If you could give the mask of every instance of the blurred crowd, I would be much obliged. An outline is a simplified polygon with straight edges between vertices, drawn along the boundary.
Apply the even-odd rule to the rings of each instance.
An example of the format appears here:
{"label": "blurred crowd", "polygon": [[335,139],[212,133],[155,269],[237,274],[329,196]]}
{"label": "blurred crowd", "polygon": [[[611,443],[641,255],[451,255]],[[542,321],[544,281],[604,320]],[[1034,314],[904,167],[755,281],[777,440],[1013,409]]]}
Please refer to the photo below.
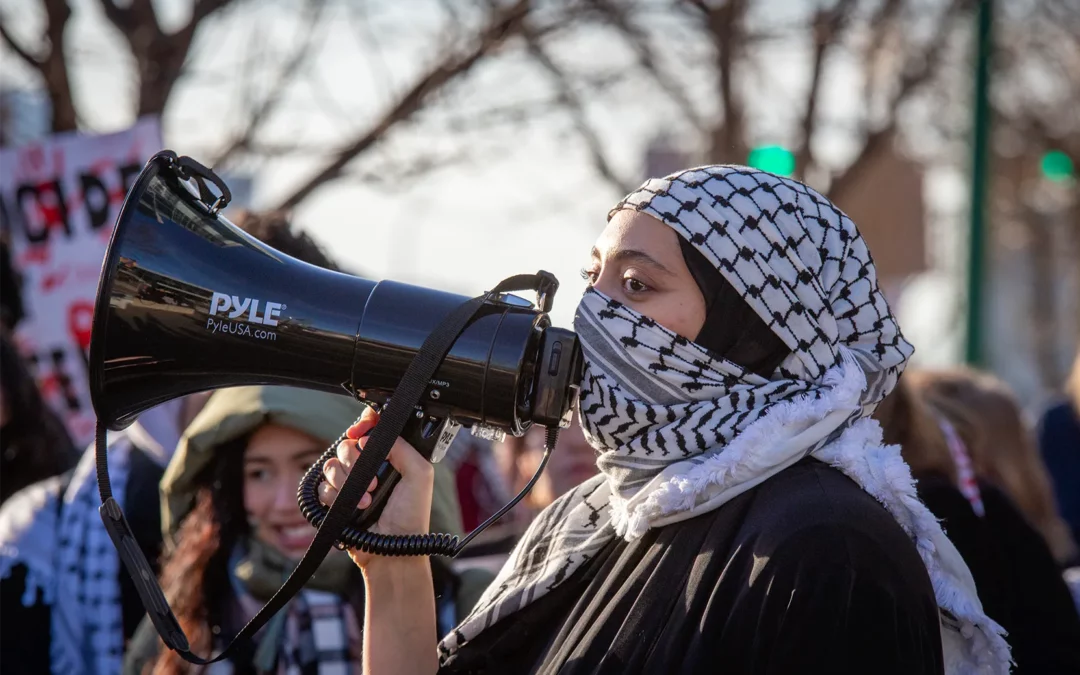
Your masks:
{"label": "blurred crowd", "polygon": [[[250,387],[192,396],[148,411],[131,428],[108,438],[114,487],[144,553],[157,565],[163,588],[198,655],[219,649],[275,591],[314,535],[295,505],[295,488],[303,472],[362,410],[349,399],[293,390]],[[1007,629],[1019,672],[1038,673],[1060,653],[1080,649],[1074,638],[1080,631],[1080,355],[1066,390],[1035,419],[998,377],[972,369],[909,370],[876,413],[887,443],[899,444],[917,482],[918,492],[968,563],[987,613]],[[2,467],[0,481],[0,565],[4,655],[20,654],[19,660],[6,659],[5,672],[51,672],[124,673],[188,673],[188,665],[162,646],[98,519],[92,448],[78,449],[44,401],[11,336],[22,315],[17,279],[5,244],[3,255],[3,326],[0,334]],[[233,672],[311,672],[313,664],[357,662],[364,603],[355,565],[337,553],[330,555],[306,589],[231,660]],[[454,563],[432,559],[440,631],[449,630],[469,611],[537,512],[597,471],[594,453],[576,422],[561,435],[544,471],[523,501],[488,530]],[[494,443],[462,432],[437,468],[432,530],[457,534],[475,529],[529,484],[544,458],[544,433],[538,429]],[[275,248],[311,264],[338,269],[323,250],[279,214],[248,214],[238,216],[237,225]]]}

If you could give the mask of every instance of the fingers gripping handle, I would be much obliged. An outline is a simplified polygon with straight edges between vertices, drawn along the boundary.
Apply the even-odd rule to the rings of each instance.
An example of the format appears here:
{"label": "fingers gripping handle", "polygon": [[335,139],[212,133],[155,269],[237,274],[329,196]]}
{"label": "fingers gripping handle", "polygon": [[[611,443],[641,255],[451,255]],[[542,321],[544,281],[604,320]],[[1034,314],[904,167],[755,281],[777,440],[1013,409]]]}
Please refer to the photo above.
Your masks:
{"label": "fingers gripping handle", "polygon": [[[426,416],[418,409],[417,412],[404,428],[401,438],[409,443],[428,461],[437,461],[455,436],[460,426],[451,420],[440,420]],[[376,474],[378,481],[376,489],[371,492],[372,503],[359,514],[353,525],[362,530],[367,530],[377,522],[394,488],[401,479],[401,474],[386,461],[380,467]]]}
{"label": "fingers gripping handle", "polygon": [[[457,537],[447,534],[421,534],[405,536],[379,535],[368,530],[376,523],[401,475],[385,460],[377,470],[378,484],[371,494],[372,502],[366,509],[358,511],[336,542],[338,548],[354,548],[366,552],[389,556],[414,555],[441,555],[451,557],[459,550]],[[401,437],[407,441],[427,459],[440,459],[461,426],[452,420],[441,420],[421,414],[412,416],[403,429]],[[330,509],[318,502],[318,485],[326,479],[321,469],[326,461],[336,455],[336,447],[344,438],[344,434],[309,470],[302,480],[298,492],[298,501],[302,514],[316,527],[320,527]]]}

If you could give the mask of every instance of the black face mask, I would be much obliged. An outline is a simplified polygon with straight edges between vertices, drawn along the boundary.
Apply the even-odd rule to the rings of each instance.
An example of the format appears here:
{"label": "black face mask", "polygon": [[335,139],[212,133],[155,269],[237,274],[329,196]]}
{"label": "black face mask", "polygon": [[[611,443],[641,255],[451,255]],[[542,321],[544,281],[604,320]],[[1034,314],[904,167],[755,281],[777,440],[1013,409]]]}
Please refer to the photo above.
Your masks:
{"label": "black face mask", "polygon": [[792,350],[782,341],[705,256],[686,239],[678,237],[683,257],[705,300],[706,310],[705,322],[694,341],[711,352],[763,377],[770,377]]}

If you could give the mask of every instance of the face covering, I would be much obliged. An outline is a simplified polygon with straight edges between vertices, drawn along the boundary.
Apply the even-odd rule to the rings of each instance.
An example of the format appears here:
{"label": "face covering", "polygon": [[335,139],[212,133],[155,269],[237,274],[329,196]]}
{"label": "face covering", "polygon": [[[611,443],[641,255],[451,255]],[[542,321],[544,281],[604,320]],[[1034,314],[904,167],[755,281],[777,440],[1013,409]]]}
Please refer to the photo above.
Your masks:
{"label": "face covering", "polygon": [[[930,575],[942,613],[947,662],[970,664],[972,672],[1008,673],[1009,651],[1000,627],[983,613],[970,572],[932,514],[918,500],[910,474],[897,446],[882,446],[881,428],[869,415],[895,385],[913,349],[904,339],[877,284],[872,260],[853,223],[825,197],[796,181],[743,167],[712,165],[649,181],[615,208],[641,211],[672,227],[705,258],[790,352],[768,378],[731,360],[730,353],[741,337],[719,345],[727,354],[690,340],[592,289],[585,292],[574,321],[585,363],[578,414],[603,473],[570,491],[538,516],[471,615],[439,645],[446,656],[492,624],[545,595],[618,536],[631,542],[648,530],[709,512],[809,455],[842,471],[886,508],[913,539]],[[697,340],[708,343],[714,338],[703,330]]]}
{"label": "face covering", "polygon": [[679,236],[680,247],[685,262],[705,300],[706,314],[704,323],[697,336],[692,339],[716,357],[724,358],[764,377],[771,376],[791,350],[777,337],[709,260],[687,240]]}

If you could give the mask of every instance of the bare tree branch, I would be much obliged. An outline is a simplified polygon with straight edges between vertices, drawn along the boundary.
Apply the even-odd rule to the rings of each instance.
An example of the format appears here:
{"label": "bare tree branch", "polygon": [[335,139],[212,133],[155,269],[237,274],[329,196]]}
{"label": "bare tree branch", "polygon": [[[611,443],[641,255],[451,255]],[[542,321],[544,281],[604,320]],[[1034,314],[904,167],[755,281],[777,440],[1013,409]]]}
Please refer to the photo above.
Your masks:
{"label": "bare tree branch", "polygon": [[64,34],[71,15],[70,8],[65,0],[41,0],[47,21],[44,34],[48,47],[43,46],[39,51],[39,55],[35,56],[27,49],[18,44],[7,29],[6,22],[0,19],[0,35],[9,47],[41,75],[48,93],[52,110],[52,131],[57,132],[75,130],[78,125],[78,117],[74,108],[67,64],[67,56]]}
{"label": "bare tree branch", "polygon": [[589,123],[582,102],[574,91],[566,74],[548,55],[532,31],[527,27],[522,30],[529,53],[550,75],[554,81],[558,94],[558,98],[569,114],[577,132],[583,139],[596,170],[602,178],[622,193],[626,193],[633,189],[631,185],[617,176],[607,159],[600,141],[595,131]]}
{"label": "bare tree branch", "polygon": [[869,118],[873,105],[876,80],[882,55],[887,50],[888,42],[888,33],[903,6],[903,0],[885,0],[869,22],[870,36],[865,49],[862,60],[867,74],[864,80],[864,87],[862,107],[864,119],[864,131],[869,128]]}
{"label": "bare tree branch", "polygon": [[247,149],[269,115],[279,104],[288,85],[312,52],[317,27],[326,5],[325,0],[310,0],[307,4],[307,14],[304,34],[299,46],[286,62],[279,73],[274,84],[269,88],[268,93],[259,105],[252,111],[241,135],[220,151],[209,165],[216,167],[228,161],[236,152]]}
{"label": "bare tree branch", "polygon": [[744,131],[744,105],[733,84],[733,72],[735,60],[742,50],[742,23],[747,7],[746,0],[731,0],[714,9],[702,5],[707,13],[706,26],[717,49],[716,61],[722,116],[721,124],[713,130],[710,157],[714,161],[733,160],[743,161],[746,154],[746,141]]}
{"label": "bare tree branch", "polygon": [[48,22],[45,33],[50,45],[48,53],[44,55],[40,62],[40,71],[45,81],[48,90],[53,113],[52,130],[56,132],[75,130],[77,126],[77,116],[74,107],[66,58],[64,35],[72,11],[65,0],[44,0],[43,4],[45,9]]}
{"label": "bare tree branch", "polygon": [[631,23],[625,7],[609,0],[592,0],[600,12],[608,18],[616,29],[626,37],[637,56],[638,64],[680,109],[695,128],[700,131],[705,131],[707,126],[683,90],[677,86],[673,77],[661,71],[647,37],[643,31]]}
{"label": "bare tree branch", "polygon": [[708,16],[712,10],[706,3],[704,0],[684,0],[679,5],[690,7],[699,11],[704,16]]}
{"label": "bare tree branch", "polygon": [[133,10],[130,8],[122,8],[115,4],[114,0],[98,0],[100,6],[107,19],[122,33],[126,34],[136,27],[132,24],[132,18]]}
{"label": "bare tree branch", "polygon": [[196,0],[192,12],[192,16],[187,26],[193,32],[196,27],[206,18],[211,14],[228,5],[233,0]]}
{"label": "bare tree branch", "polygon": [[862,147],[853,162],[845,169],[833,178],[828,193],[831,200],[843,204],[845,193],[854,185],[856,177],[872,162],[893,136],[896,130],[898,109],[917,89],[934,75],[941,60],[942,53],[952,32],[954,20],[959,14],[970,8],[972,0],[952,0],[939,22],[938,31],[926,46],[915,49],[916,53],[910,54],[901,75],[899,84],[888,105],[888,119],[881,127],[868,133]]}
{"label": "bare tree branch", "polygon": [[371,170],[343,172],[342,179],[353,179],[368,185],[378,185],[390,191],[400,190],[414,183],[416,179],[428,175],[433,171],[461,165],[476,159],[472,148],[462,148],[451,154],[444,154],[411,158],[407,165],[388,164]]}
{"label": "bare tree branch", "polygon": [[512,5],[493,14],[488,23],[477,35],[470,50],[460,55],[453,54],[440,61],[419,79],[373,126],[343,147],[331,161],[281,202],[277,209],[291,209],[307,198],[320,186],[337,178],[348,163],[379,141],[390,129],[414,115],[431,95],[455,79],[470,71],[480,60],[500,47],[511,37],[520,33],[530,5],[529,0],[519,0]]}
{"label": "bare tree branch", "polygon": [[17,42],[7,29],[7,21],[0,15],[0,36],[12,51],[34,69],[40,71],[42,64],[42,60],[34,56]]}
{"label": "bare tree branch", "polygon": [[107,18],[124,36],[136,61],[139,78],[138,115],[159,114],[163,111],[176,82],[181,76],[194,35],[200,23],[214,12],[228,5],[233,0],[196,0],[188,23],[175,33],[166,35],[162,30],[152,0],[132,0],[129,6],[121,7],[112,0],[97,0]]}
{"label": "bare tree branch", "polygon": [[839,0],[833,8],[820,10],[815,17],[813,28],[815,48],[809,88],[801,125],[801,141],[796,156],[796,167],[800,175],[805,176],[809,172],[814,161],[811,143],[815,129],[817,106],[825,60],[830,48],[837,43],[837,38],[849,19],[856,0]]}

